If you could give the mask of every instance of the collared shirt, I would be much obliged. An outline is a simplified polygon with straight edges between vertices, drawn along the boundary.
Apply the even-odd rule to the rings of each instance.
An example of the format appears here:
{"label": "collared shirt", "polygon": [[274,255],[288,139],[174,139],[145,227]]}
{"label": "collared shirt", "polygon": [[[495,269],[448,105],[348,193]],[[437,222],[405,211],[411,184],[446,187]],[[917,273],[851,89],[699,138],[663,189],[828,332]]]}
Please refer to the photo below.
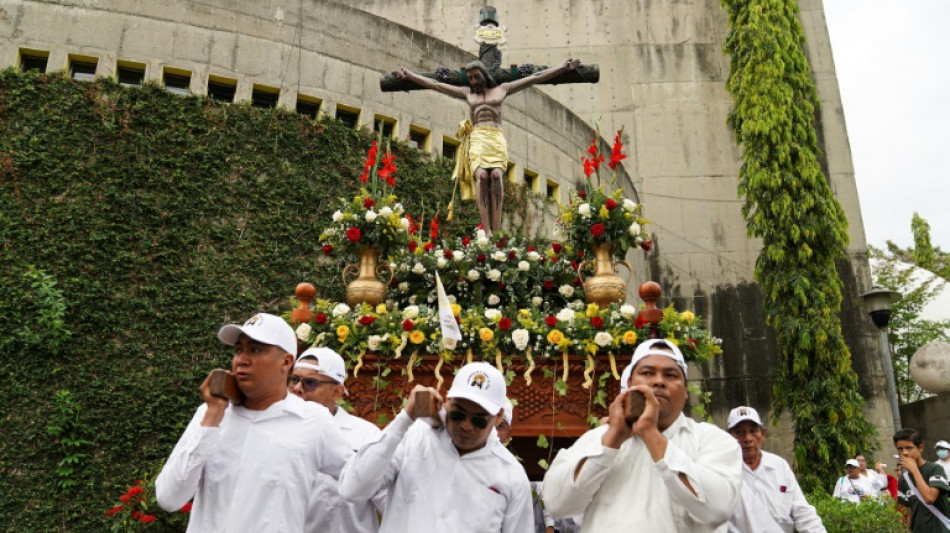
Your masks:
{"label": "collared shirt", "polygon": [[484,448],[460,456],[445,428],[434,429],[424,421],[413,422],[403,410],[387,427],[374,442],[365,445],[346,466],[340,476],[340,494],[351,501],[363,499],[384,489],[388,491],[386,509],[380,529],[380,533],[496,533],[526,533],[533,529],[531,493],[527,476],[515,457],[502,445],[493,430]]}
{"label": "collared shirt", "polygon": [[[738,503],[742,473],[740,448],[734,437],[714,425],[696,422],[681,414],[662,434],[669,440],[664,457],[655,464],[644,442],[636,437],[629,438],[618,450],[602,446],[601,440],[608,427],[604,426],[589,431],[570,448],[561,450],[544,477],[543,495],[547,509],[559,517],[584,513],[584,530],[606,533],[634,531],[675,532],[726,532],[726,523]],[[678,477],[682,473],[687,477],[696,494],[692,493]],[[586,459],[575,481],[574,474],[579,463]]]}
{"label": "collared shirt", "polygon": [[218,427],[202,427],[201,422],[207,409],[206,403],[200,406],[156,479],[156,494],[159,505],[169,511],[175,511],[194,497],[187,533],[302,533],[308,501],[319,471],[336,477],[351,454],[326,407],[289,395],[260,412],[237,406],[228,407]]}
{"label": "collared shirt", "polygon": [[[355,502],[346,501],[340,496],[337,480],[325,474],[318,474],[316,486],[311,496],[307,514],[305,533],[374,533],[380,528],[376,510],[383,511],[385,503],[385,490],[379,493],[370,500]],[[355,453],[365,444],[376,439],[381,431],[376,425],[348,413],[341,407],[337,407],[333,417],[334,422],[343,435],[346,445]]]}
{"label": "collared shirt", "polygon": [[763,450],[759,466],[754,471],[743,462],[743,480],[740,502],[735,514],[729,521],[729,533],[759,533],[778,532],[791,533],[796,530],[801,533],[825,533],[826,530],[814,507],[808,503],[789,464],[783,458]]}
{"label": "collared shirt", "polygon": [[833,496],[856,503],[860,503],[863,496],[876,497],[879,492],[878,485],[868,477],[858,475],[857,479],[853,479],[845,475],[838,479],[835,485]]}

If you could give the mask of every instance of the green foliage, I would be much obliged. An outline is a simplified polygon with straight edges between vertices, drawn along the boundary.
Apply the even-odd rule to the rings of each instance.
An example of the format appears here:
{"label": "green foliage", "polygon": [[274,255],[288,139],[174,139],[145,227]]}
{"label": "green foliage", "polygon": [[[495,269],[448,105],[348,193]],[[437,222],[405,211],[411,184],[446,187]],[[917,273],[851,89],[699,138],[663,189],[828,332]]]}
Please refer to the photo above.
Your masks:
{"label": "green foliage", "polygon": [[795,465],[806,490],[836,476],[841,457],[852,457],[856,450],[873,450],[875,430],[862,413],[863,403],[840,325],[841,285],[834,262],[844,257],[847,244],[847,219],[821,169],[817,137],[814,122],[819,100],[803,48],[804,38],[799,20],[797,3],[792,0],[722,0],[731,26],[723,48],[731,57],[731,71],[726,85],[735,103],[728,122],[744,152],[738,187],[749,234],[763,241],[754,273],[763,291],[763,305],[767,321],[776,331],[781,360],[773,381],[775,415],[787,410],[793,417],[795,433]]}
{"label": "green foliage", "polygon": [[[200,401],[196,390],[210,369],[227,365],[231,355],[214,337],[221,324],[240,321],[258,310],[275,312],[298,282],[312,279],[320,297],[340,299],[339,263],[323,259],[316,240],[333,211],[330,199],[355,195],[372,134],[347,128],[335,120],[316,122],[295,113],[172,95],[159,87],[125,88],[107,79],[85,84],[54,75],[8,71],[0,72],[0,284],[8,295],[0,300],[0,379],[4,384],[3,434],[0,438],[0,530],[101,533],[111,526],[104,512],[114,505],[114,495],[168,455]],[[430,210],[448,204],[452,163],[394,142],[404,204],[411,213],[422,213],[421,195]],[[479,218],[473,201],[456,206],[456,225],[473,228]],[[56,419],[62,406],[81,410],[73,432]],[[95,442],[74,446],[46,433],[47,426],[65,428],[67,438]],[[69,476],[56,474],[60,460],[82,453]],[[50,491],[61,481],[77,483],[68,490]],[[67,401],[56,394],[71,390]],[[37,335],[23,336],[24,326]]]}
{"label": "green foliage", "polygon": [[52,407],[46,427],[47,434],[60,446],[62,459],[56,464],[55,472],[58,478],[56,485],[61,489],[69,489],[77,485],[82,473],[77,471],[88,456],[87,448],[94,443],[81,437],[87,431],[80,417],[81,408],[75,401],[71,393],[67,390],[59,390],[52,396]]}
{"label": "green foliage", "polygon": [[933,271],[936,265],[936,260],[935,251],[930,239],[930,227],[926,220],[919,216],[918,212],[914,212],[911,225],[914,239],[914,252],[913,250],[914,263],[921,268]]}
{"label": "green foliage", "polygon": [[874,500],[868,500],[858,504],[840,499],[820,491],[809,495],[807,499],[816,509],[828,533],[904,533],[908,530],[903,521],[903,517],[897,510],[894,501],[890,499]]}

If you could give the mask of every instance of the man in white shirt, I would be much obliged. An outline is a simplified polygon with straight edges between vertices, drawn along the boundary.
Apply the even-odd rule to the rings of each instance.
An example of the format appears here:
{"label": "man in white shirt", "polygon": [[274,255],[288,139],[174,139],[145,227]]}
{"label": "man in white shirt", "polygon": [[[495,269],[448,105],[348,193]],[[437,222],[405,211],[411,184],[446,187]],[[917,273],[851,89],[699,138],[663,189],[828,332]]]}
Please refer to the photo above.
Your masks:
{"label": "man in white shirt", "polygon": [[867,484],[871,486],[874,491],[873,496],[878,497],[882,496],[882,492],[886,493],[888,482],[886,475],[880,471],[880,464],[876,465],[878,469],[869,471],[867,470],[867,457],[863,454],[859,453],[853,458],[859,463],[859,475]]}
{"label": "man in white shirt", "polygon": [[336,477],[351,454],[328,411],[318,404],[306,402],[287,392],[287,380],[296,354],[296,337],[291,327],[280,317],[262,313],[252,317],[242,325],[225,325],[218,333],[219,340],[235,348],[232,363],[232,374],[245,398],[243,405],[230,405],[229,401],[211,394],[207,378],[200,388],[204,404],[200,406],[155,481],[157,501],[164,510],[175,511],[194,497],[193,507],[189,518],[188,533],[299,533],[303,531],[307,505],[319,471]]}
{"label": "man in white shirt", "polygon": [[533,524],[531,493],[527,476],[515,457],[498,440],[495,428],[507,402],[505,377],[492,365],[478,362],[465,365],[458,372],[447,395],[443,424],[436,429],[424,420],[416,421],[416,399],[421,391],[427,391],[439,406],[441,398],[435,389],[418,386],[412,391],[405,407],[387,427],[376,441],[366,444],[346,466],[340,476],[340,493],[346,500],[357,501],[385,489],[388,495],[380,533],[488,533],[523,533],[531,531]]}
{"label": "man in white shirt", "polygon": [[950,444],[945,440],[939,440],[935,446],[935,451],[938,459],[934,462],[944,468],[944,472],[950,473]]}
{"label": "man in white shirt", "polygon": [[[344,385],[347,373],[343,357],[327,347],[307,349],[297,358],[289,384],[291,392],[307,401],[315,402],[327,408],[333,416],[334,422],[343,435],[344,442],[354,453],[366,443],[375,440],[381,431],[376,425],[346,412],[336,403],[347,392]],[[385,503],[385,492],[378,493],[370,500],[350,502],[340,498],[337,479],[319,473],[317,485],[311,495],[307,516],[305,532],[310,533],[337,532],[342,533],[373,533],[379,530],[377,511],[383,512]]]}
{"label": "man in white shirt", "polygon": [[860,463],[855,459],[848,459],[845,464],[846,471],[846,475],[838,479],[835,485],[833,496],[838,498],[856,503],[875,497],[878,491],[876,487],[872,485],[868,479],[860,476]]}
{"label": "man in white shirt", "polygon": [[[560,451],[544,478],[543,496],[547,509],[558,517],[584,513],[584,530],[605,533],[636,531],[669,532],[726,532],[726,523],[737,505],[742,475],[741,456],[735,438],[713,425],[686,418],[682,413],[687,397],[686,383],[687,367],[683,355],[676,346],[666,340],[654,339],[638,345],[630,364],[630,380],[626,389],[615,398],[609,408],[608,424],[589,431],[570,448]],[[643,394],[645,407],[641,415],[631,422],[625,421],[624,404],[626,395]]]}
{"label": "man in white shirt", "polygon": [[826,533],[825,528],[814,507],[808,503],[789,464],[779,456],[762,450],[767,432],[755,408],[740,406],[730,412],[727,422],[727,429],[740,445],[743,462],[743,480],[739,505],[729,523],[729,533],[791,533],[796,530],[800,533]]}

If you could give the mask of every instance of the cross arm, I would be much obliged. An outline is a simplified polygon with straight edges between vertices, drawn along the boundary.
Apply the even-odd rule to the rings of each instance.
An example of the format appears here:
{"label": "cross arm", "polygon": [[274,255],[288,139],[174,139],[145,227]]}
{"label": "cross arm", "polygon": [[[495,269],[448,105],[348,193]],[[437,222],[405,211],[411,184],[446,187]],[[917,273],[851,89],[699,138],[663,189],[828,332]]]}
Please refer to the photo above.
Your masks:
{"label": "cross arm", "polygon": [[[536,83],[538,85],[549,85],[583,83],[597,83],[599,79],[599,66],[582,64],[575,69],[562,73],[548,80]],[[496,82],[500,84],[523,78],[547,68],[528,64],[519,66],[515,65],[506,69],[499,68],[492,71],[492,75]],[[435,72],[419,73],[419,75],[453,86],[462,86],[467,85],[468,81],[464,74],[464,69],[452,70],[440,66]],[[383,92],[408,91],[426,89],[409,80],[399,80],[391,72],[381,78],[380,87]]]}

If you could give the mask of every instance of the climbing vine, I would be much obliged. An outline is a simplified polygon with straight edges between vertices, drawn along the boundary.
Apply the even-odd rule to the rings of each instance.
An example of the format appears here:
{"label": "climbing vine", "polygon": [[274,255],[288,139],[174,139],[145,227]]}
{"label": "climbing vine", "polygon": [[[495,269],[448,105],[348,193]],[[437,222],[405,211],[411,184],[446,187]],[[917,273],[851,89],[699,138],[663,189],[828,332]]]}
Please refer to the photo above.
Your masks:
{"label": "climbing vine", "polygon": [[744,198],[743,212],[749,234],[763,240],[754,275],[763,289],[763,304],[768,324],[776,331],[780,357],[773,384],[775,415],[787,410],[792,416],[795,433],[795,466],[805,490],[813,490],[839,475],[843,459],[875,448],[875,430],[862,413],[864,402],[842,333],[839,315],[842,284],[836,270],[836,260],[844,258],[848,242],[846,217],[822,170],[815,123],[819,100],[804,51],[804,37],[795,0],[720,0],[728,13],[730,31],[723,47],[731,57],[731,71],[726,85],[735,102],[728,121],[744,154],[737,193]]}

